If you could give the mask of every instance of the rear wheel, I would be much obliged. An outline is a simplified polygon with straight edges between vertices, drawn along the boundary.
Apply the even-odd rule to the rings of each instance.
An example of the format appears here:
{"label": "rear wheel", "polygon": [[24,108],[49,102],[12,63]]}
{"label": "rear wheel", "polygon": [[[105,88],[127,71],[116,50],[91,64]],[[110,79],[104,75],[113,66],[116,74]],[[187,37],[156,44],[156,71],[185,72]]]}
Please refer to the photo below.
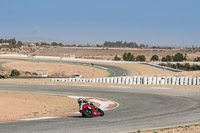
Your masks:
{"label": "rear wheel", "polygon": [[99,108],[98,109],[99,114],[100,112],[100,116],[104,116],[104,111]]}
{"label": "rear wheel", "polygon": [[83,118],[84,117],[92,118],[94,116],[93,111],[87,108],[85,109],[84,110],[82,114]]}

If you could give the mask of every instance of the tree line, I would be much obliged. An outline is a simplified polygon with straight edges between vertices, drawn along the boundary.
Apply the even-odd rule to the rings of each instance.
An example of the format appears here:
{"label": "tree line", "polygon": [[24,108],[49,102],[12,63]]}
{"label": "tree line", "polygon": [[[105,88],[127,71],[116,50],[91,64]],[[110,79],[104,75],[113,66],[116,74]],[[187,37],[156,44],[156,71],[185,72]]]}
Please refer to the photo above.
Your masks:
{"label": "tree line", "polygon": [[[143,55],[139,55],[135,57],[134,55],[129,52],[127,53],[125,52],[122,57],[124,61],[146,61],[146,57]],[[116,55],[114,58],[114,60],[117,60],[118,61],[122,59]]]}
{"label": "tree line", "polygon": [[[177,53],[173,56],[168,55],[164,57],[163,56],[160,60],[158,55],[153,55],[150,59],[150,61],[159,61],[161,60],[163,62],[173,62],[171,61],[177,62],[181,62],[185,60],[187,60],[187,56],[186,54],[184,55],[181,53]],[[139,55],[135,57],[132,53],[128,52],[128,53],[125,52],[122,57],[123,60],[126,61],[146,61],[146,57],[143,55]],[[116,55],[114,58],[114,60],[118,60],[118,61],[122,59]],[[195,61],[200,61],[200,57],[198,57],[193,60]]]}
{"label": "tree line", "polygon": [[135,48],[148,47],[148,45],[140,44],[140,45],[134,42],[129,42],[123,41],[125,42],[119,41],[114,42],[106,41],[105,41],[103,45],[103,47],[122,47]]}
{"label": "tree line", "polygon": [[178,69],[186,71],[200,70],[200,65],[194,64],[190,65],[189,63],[182,64],[178,63],[174,64],[170,63],[164,64],[166,63],[161,63],[158,65],[169,67],[176,69]]}

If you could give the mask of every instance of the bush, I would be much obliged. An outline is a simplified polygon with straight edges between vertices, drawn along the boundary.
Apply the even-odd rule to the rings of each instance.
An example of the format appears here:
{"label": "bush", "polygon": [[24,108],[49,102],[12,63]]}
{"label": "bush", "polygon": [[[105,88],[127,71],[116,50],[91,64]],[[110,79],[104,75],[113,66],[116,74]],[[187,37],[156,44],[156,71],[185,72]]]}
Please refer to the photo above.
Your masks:
{"label": "bush", "polygon": [[179,63],[173,64],[169,63],[165,64],[163,63],[161,63],[158,65],[170,67],[175,69],[179,69],[187,71],[200,70],[200,65],[195,64],[191,65],[188,63],[183,64]]}
{"label": "bush", "polygon": [[126,61],[127,61],[127,55],[126,51],[123,55],[123,60]]}
{"label": "bush", "polygon": [[134,61],[135,60],[134,55],[133,56],[130,52],[128,53],[125,52],[123,55],[123,60],[126,61]]}
{"label": "bush", "polygon": [[167,61],[172,61],[172,57],[169,55],[166,56]]}
{"label": "bush", "polygon": [[146,61],[146,57],[143,55],[139,55],[136,57],[136,61]]}
{"label": "bush", "polygon": [[173,59],[173,61],[183,61],[184,59],[184,57],[182,53],[179,53],[175,54],[175,55]]}
{"label": "bush", "polygon": [[195,61],[200,61],[200,57],[198,57],[193,60]]}
{"label": "bush", "polygon": [[20,74],[20,72],[18,70],[14,69],[11,71],[11,75],[9,76],[19,76]]}
{"label": "bush", "polygon": [[166,57],[162,57],[162,61],[165,62],[167,62],[167,58]]}
{"label": "bush", "polygon": [[159,59],[158,55],[153,55],[151,58],[152,61],[158,61]]}
{"label": "bush", "polygon": [[120,58],[116,55],[114,58],[115,61],[118,61],[122,59]]}

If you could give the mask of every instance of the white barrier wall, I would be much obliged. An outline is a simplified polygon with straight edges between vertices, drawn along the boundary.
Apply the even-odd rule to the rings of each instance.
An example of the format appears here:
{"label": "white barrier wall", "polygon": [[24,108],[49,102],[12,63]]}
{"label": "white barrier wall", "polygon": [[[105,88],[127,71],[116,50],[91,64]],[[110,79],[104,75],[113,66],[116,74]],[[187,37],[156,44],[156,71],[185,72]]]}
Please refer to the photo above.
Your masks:
{"label": "white barrier wall", "polygon": [[133,77],[113,77],[101,78],[93,79],[75,78],[52,78],[52,81],[55,82],[83,82],[100,83],[111,83],[124,84],[128,84],[132,85],[136,84],[153,85],[200,85],[200,77],[149,77],[135,76]]}

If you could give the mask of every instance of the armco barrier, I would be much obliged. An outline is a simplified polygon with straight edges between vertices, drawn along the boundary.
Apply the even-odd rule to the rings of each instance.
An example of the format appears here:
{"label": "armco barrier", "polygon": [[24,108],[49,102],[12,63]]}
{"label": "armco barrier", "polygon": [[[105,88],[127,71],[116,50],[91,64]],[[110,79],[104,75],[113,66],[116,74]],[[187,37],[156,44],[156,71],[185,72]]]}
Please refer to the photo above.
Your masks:
{"label": "armco barrier", "polygon": [[75,78],[52,78],[52,81],[55,82],[83,82],[100,83],[107,83],[124,84],[128,84],[132,85],[136,84],[153,85],[200,85],[200,77],[145,77],[147,76],[141,77],[143,76],[125,77],[125,76],[123,77],[115,77],[101,78],[93,79]]}

